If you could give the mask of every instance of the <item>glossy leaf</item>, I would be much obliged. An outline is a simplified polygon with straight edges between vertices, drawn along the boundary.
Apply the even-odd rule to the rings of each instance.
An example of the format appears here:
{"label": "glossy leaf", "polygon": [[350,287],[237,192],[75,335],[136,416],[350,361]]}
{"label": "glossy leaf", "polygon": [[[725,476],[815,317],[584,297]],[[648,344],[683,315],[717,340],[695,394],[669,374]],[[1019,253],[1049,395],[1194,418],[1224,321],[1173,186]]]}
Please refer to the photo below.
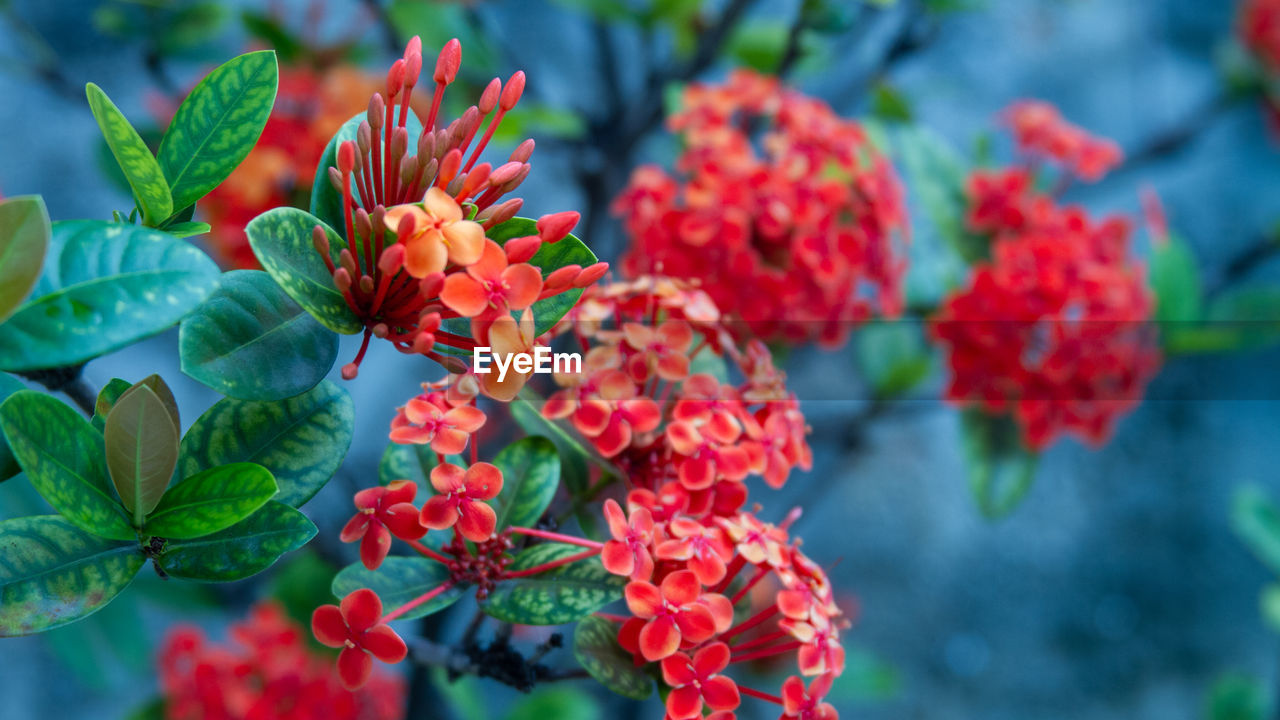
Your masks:
{"label": "glossy leaf", "polygon": [[1032,485],[1039,456],[1023,445],[1016,423],[1009,416],[992,416],[981,410],[967,409],[961,415],[962,443],[968,467],[971,492],[981,511],[989,519],[997,519],[1005,516],[1018,505]]}
{"label": "glossy leaf", "polygon": [[[542,271],[544,277],[559,268],[575,264],[585,268],[596,263],[599,259],[579,238],[571,234],[556,243],[543,243],[539,250],[528,262]],[[535,331],[539,336],[552,329],[567,312],[573,308],[583,293],[583,289],[574,289],[536,302],[532,307],[535,318]],[[510,239],[537,234],[536,221],[528,218],[513,218],[486,231],[486,236],[501,245]]]}
{"label": "glossy leaf", "polygon": [[125,508],[131,514],[134,527],[141,527],[144,519],[158,504],[172,476],[178,459],[179,430],[166,404],[150,387],[140,384],[125,392],[114,405],[106,419],[104,434],[106,463],[113,483]]}
{"label": "glossy leaf", "polygon": [[169,539],[188,539],[206,536],[228,528],[250,516],[270,500],[277,492],[277,485],[270,472],[263,467],[252,463],[233,463],[209,469],[181,481],[166,492],[160,502],[146,520],[145,530],[148,534]]}
{"label": "glossy leaf", "polygon": [[595,615],[582,619],[575,628],[573,643],[573,652],[578,662],[595,680],[614,693],[635,700],[646,700],[653,694],[654,679],[642,669],[635,666],[633,656],[617,643],[618,625]]}
{"label": "glossy leaf", "polygon": [[171,188],[173,209],[189,207],[225,180],[250,152],[262,133],[275,101],[278,79],[277,63],[274,51],[264,50],[241,55],[219,66],[198,83],[179,107],[166,131],[158,152],[159,163]]}
{"label": "glossy leaf", "polygon": [[135,226],[82,220],[54,223],[45,270],[31,298],[0,328],[0,369],[17,371],[76,365],[149,337],[175,324],[215,288],[219,274],[217,266],[208,256],[185,242],[158,231]]}
{"label": "glossy leaf", "polygon": [[96,399],[94,413],[91,419],[93,426],[101,432],[104,428],[107,415],[123,393],[131,388],[132,384],[120,378],[113,378],[100,390]]}
{"label": "glossy leaf", "polygon": [[331,478],[341,464],[352,439],[354,424],[354,405],[345,390],[326,380],[306,393],[283,401],[265,402],[224,399],[213,406],[194,423],[182,440],[178,474],[184,477],[227,463],[252,462],[267,468],[275,478],[280,490],[274,501],[297,507],[306,502]]}
{"label": "glossy leaf", "polygon": [[299,511],[277,502],[269,502],[248,518],[222,531],[199,538],[186,540],[169,540],[157,558],[157,563],[169,576],[197,580],[225,582],[243,579],[268,568],[283,554],[303,547],[316,533],[316,526]]}
{"label": "glossy leaf", "polygon": [[[10,448],[3,432],[0,430],[0,483],[22,471]],[[24,385],[15,378],[0,372],[0,405],[4,402],[9,396],[24,389]]]}
{"label": "glossy leaf", "polygon": [[[339,599],[358,589],[367,588],[374,590],[383,602],[384,610],[388,612],[437,588],[449,579],[450,575],[446,568],[438,562],[422,557],[401,557],[393,556],[385,559],[382,565],[375,571],[371,571],[358,562],[343,569],[333,580],[332,591],[335,597]],[[461,585],[453,587],[430,600],[406,612],[398,619],[409,620],[433,614],[450,606],[466,594],[469,586]]]}
{"label": "glossy leaf", "polygon": [[306,392],[322,380],[334,363],[338,350],[338,338],[285,294],[267,272],[238,269],[225,274],[217,290],[182,322],[179,343],[182,369],[184,373],[228,397],[250,400],[279,400]]}
{"label": "glossy leaf", "polygon": [[328,225],[305,211],[283,207],[273,209],[254,218],[245,229],[251,246],[263,267],[290,297],[329,329],[344,334],[353,334],[363,330],[363,326],[334,284],[333,279],[312,241],[312,231],[317,226],[322,227],[329,240],[331,256],[336,266],[341,250],[347,247],[346,242]]}
{"label": "glossy leaf", "polygon": [[90,83],[86,85],[86,95],[92,112],[110,149],[132,190],[146,225],[155,226],[169,217],[174,209],[169,186],[160,165],[138,133],[104,92],[96,84]]}
{"label": "glossy leaf", "polygon": [[[315,173],[309,209],[312,214],[330,227],[337,228],[345,227],[342,194],[332,185],[327,168],[336,166],[336,155],[339,144],[347,140],[355,140],[360,123],[367,118],[367,114],[362,111],[346,121],[329,141],[319,162]],[[416,113],[411,112],[406,116],[407,147],[412,149],[417,147],[417,141],[423,129]],[[356,192],[353,177],[352,192]],[[355,252],[359,253],[361,248],[357,247]]]}
{"label": "glossy leaf", "polygon": [[[437,463],[437,457],[428,445],[390,443],[384,451],[379,463],[379,483],[385,486],[396,480],[411,480],[417,485],[420,496],[428,497],[435,492],[430,483],[430,473]],[[466,468],[466,462],[455,456],[448,461]]]}
{"label": "glossy leaf", "polygon": [[106,605],[130,583],[145,560],[136,542],[111,541],[86,532],[58,515],[17,518],[0,522],[0,621],[0,638],[30,634],[62,626],[91,614]]}
{"label": "glossy leaf", "polygon": [[586,490],[589,479],[587,463],[593,456],[577,439],[556,421],[545,417],[533,402],[522,396],[510,403],[509,407],[514,421],[527,435],[545,437],[555,445],[560,454],[561,477],[570,494],[577,495]]}
{"label": "glossy leaf", "polygon": [[51,231],[49,218],[42,198],[38,196],[19,196],[0,202],[0,325],[13,314],[32,291],[40,275],[47,250]]}
{"label": "glossy leaf", "polygon": [[105,460],[102,435],[73,409],[48,395],[28,390],[14,393],[0,405],[0,425],[12,451],[33,486],[47,502],[70,521],[86,531],[114,540],[135,540],[136,533],[111,487]]}
{"label": "glossy leaf", "polygon": [[[605,570],[597,556],[582,560],[531,576],[505,580],[497,585],[480,607],[489,615],[503,621],[529,625],[557,625],[576,621],[621,598],[625,579],[612,575]],[[583,552],[584,548],[560,543],[546,543],[531,547],[519,553],[509,567],[511,571],[525,570]]]}
{"label": "glossy leaf", "polygon": [[509,526],[534,527],[551,502],[559,485],[560,471],[560,458],[555,446],[551,441],[543,437],[533,436],[516,441],[498,453],[492,462],[503,472],[503,486],[501,492],[491,503],[497,514],[497,528],[499,532]]}
{"label": "glossy leaf", "polygon": [[186,221],[188,222],[180,222],[167,225],[163,228],[165,232],[178,238],[185,238],[208,233],[212,228],[208,223],[202,222]]}

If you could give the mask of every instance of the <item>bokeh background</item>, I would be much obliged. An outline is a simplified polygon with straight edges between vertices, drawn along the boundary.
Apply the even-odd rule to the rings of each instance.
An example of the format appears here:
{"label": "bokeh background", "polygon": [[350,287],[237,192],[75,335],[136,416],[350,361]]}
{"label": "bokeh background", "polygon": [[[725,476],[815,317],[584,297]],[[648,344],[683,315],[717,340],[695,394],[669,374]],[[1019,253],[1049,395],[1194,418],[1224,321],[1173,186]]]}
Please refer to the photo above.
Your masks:
{"label": "bokeh background", "polygon": [[[1059,441],[1041,459],[1034,488],[1011,517],[984,520],[969,494],[956,412],[937,399],[944,379],[938,366],[908,400],[871,413],[853,351],[792,352],[785,365],[814,430],[815,468],[768,503],[808,508],[795,527],[810,554],[829,563],[835,585],[860,611],[848,635],[849,669],[832,698],[847,718],[1262,718],[1280,684],[1280,641],[1259,616],[1259,594],[1271,576],[1231,530],[1232,498],[1241,485],[1255,482],[1280,494],[1280,353],[1265,349],[1225,356],[1172,358],[1110,443],[1099,450]],[[428,56],[449,36],[464,38],[464,67],[481,79],[523,68],[531,79],[523,130],[539,140],[532,177],[523,187],[527,216],[574,208],[589,212],[580,236],[604,259],[615,259],[625,242],[606,205],[638,161],[671,162],[675,149],[652,112],[643,72],[651,49],[675,58],[702,34],[679,22],[646,30],[622,21],[601,34],[587,0],[435,3],[331,0],[314,16],[309,2],[225,3],[0,0],[0,193],[44,195],[53,219],[104,218],[131,202],[105,169],[100,138],[81,91],[87,80],[102,85],[130,118],[161,122],[166,105],[212,65],[262,40],[247,32],[240,13],[279,10],[285,26],[319,46],[355,40],[342,61],[379,73],[409,34],[422,33]],[[993,128],[995,115],[1013,100],[1034,96],[1057,104],[1069,119],[1141,156],[1100,184],[1076,189],[1067,197],[1097,211],[1138,212],[1140,187],[1150,186],[1163,198],[1172,226],[1192,245],[1207,282],[1263,282],[1280,278],[1280,262],[1235,262],[1269,237],[1280,216],[1280,149],[1257,100],[1215,105],[1230,65],[1235,4],[1222,0],[998,0],[846,3],[843,27],[812,41],[791,80],[848,116],[875,115],[965,150]],[[0,718],[118,718],[155,696],[155,646],[174,621],[197,621],[216,637],[256,599],[293,583],[285,561],[263,576],[225,588],[180,586],[148,576],[90,621],[37,637],[6,640],[0,646]],[[341,473],[306,510],[322,530],[304,563],[352,555],[335,541],[353,490],[371,483],[394,408],[439,370],[376,344],[351,390],[357,406],[357,437]],[[176,330],[88,365],[85,376],[94,386],[158,371],[171,383],[188,426],[218,396],[179,372]],[[740,3],[752,30],[704,62],[682,59],[699,79],[721,79],[732,65],[770,51],[798,4],[786,0]],[[515,693],[492,682],[469,683],[444,691],[458,701],[432,717],[502,718]],[[574,717],[658,717],[658,705],[623,709],[598,695],[567,695]],[[0,518],[39,512],[40,500],[20,481],[0,485]],[[622,148],[608,125],[618,104],[633,108],[641,128]],[[931,229],[908,177],[919,262],[926,266]],[[160,42],[148,23],[178,22],[186,35]],[[470,612],[459,606],[445,622],[463,623]]]}

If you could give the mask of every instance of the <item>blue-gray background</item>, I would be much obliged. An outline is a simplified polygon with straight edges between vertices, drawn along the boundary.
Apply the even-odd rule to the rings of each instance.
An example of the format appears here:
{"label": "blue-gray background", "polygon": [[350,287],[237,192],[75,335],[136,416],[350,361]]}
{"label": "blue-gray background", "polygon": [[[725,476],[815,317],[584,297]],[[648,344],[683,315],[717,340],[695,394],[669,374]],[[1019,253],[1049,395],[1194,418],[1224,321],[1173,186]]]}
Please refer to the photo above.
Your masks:
{"label": "blue-gray background", "polygon": [[[980,518],[968,494],[955,413],[935,401],[919,401],[882,417],[851,440],[843,426],[860,410],[859,400],[819,401],[836,388],[860,395],[849,350],[797,353],[787,366],[815,427],[816,468],[779,495],[759,495],[776,511],[803,499],[807,512],[796,527],[811,555],[834,566],[833,581],[860,605],[858,623],[848,634],[853,681],[837,693],[842,714],[851,718],[1199,718],[1210,686],[1226,672],[1242,672],[1274,685],[1280,644],[1258,618],[1258,594],[1269,575],[1230,533],[1228,519],[1233,489],[1247,481],[1276,488],[1280,406],[1274,353],[1168,361],[1144,405],[1121,423],[1114,440],[1098,452],[1063,441],[1046,453],[1030,496],[1010,519],[992,524]],[[996,112],[1018,97],[1055,101],[1069,118],[1130,148],[1186,117],[1217,92],[1221,78],[1215,64],[1232,25],[1233,3],[1214,0],[992,0],[944,21],[931,45],[892,67],[890,78],[914,105],[917,121],[962,148],[991,126]],[[0,650],[0,718],[116,718],[155,693],[149,648],[178,617],[196,619],[217,634],[261,585],[216,592],[231,610],[208,609],[204,595],[143,603],[75,633],[3,641]],[[1185,151],[1074,195],[1092,209],[1136,211],[1138,186],[1149,182],[1164,198],[1174,227],[1192,243],[1209,278],[1280,219],[1280,159],[1256,103],[1245,103],[1219,116]],[[98,132],[79,92],[59,93],[48,81],[23,73],[34,59],[8,19],[0,25],[0,190],[7,195],[41,193],[55,219],[105,216],[129,202],[107,182],[96,161]],[[577,15],[556,6],[512,1],[483,8],[549,100],[587,108],[599,94],[596,49]],[[155,88],[137,48],[112,44],[93,30],[91,2],[18,2],[5,4],[47,39],[71,88],[98,81],[130,117],[145,117],[144,97]],[[353,488],[371,483],[392,410],[437,372],[429,365],[376,346],[359,380],[347,385],[357,400],[357,437],[342,474],[307,510],[325,534],[336,534]],[[85,374],[93,384],[160,371],[176,390],[186,426],[217,397],[179,373],[174,332],[89,364]],[[865,109],[865,96],[850,97],[846,87],[894,32],[893,11],[876,12],[869,32],[835,52],[836,63],[798,75],[797,83],[851,114]],[[583,199],[555,147],[545,146],[524,189],[531,215],[579,206]],[[172,63],[169,70],[185,84],[213,61],[243,48],[244,37],[235,30],[220,33],[209,56]],[[12,482],[0,488],[0,517],[37,512],[39,501]],[[614,228],[603,221],[589,243],[610,260],[619,248]],[[659,140],[648,143],[637,157],[669,163],[670,145]],[[386,67],[381,44],[370,40],[372,69]],[[761,2],[756,11],[787,13],[791,2]],[[352,9],[334,1],[330,19],[339,25]],[[934,376],[920,395],[936,397],[942,377]],[[740,718],[774,717],[747,704]],[[130,595],[144,596],[159,583],[149,578]],[[509,696],[486,683],[487,698]],[[704,77],[723,76],[717,64]]]}

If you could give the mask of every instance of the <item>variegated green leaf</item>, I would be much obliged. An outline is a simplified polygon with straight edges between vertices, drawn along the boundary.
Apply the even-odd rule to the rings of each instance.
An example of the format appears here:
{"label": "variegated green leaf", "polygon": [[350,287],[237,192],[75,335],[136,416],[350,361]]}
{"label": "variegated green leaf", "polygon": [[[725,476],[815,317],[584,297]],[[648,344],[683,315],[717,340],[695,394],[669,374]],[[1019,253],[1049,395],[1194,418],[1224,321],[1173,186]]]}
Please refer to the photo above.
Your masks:
{"label": "variegated green leaf", "polygon": [[189,244],[164,233],[142,227],[97,221],[80,220],[55,223],[44,271],[31,296],[0,328],[0,369],[18,371],[76,365],[154,335],[174,325],[213,290],[220,274],[217,266],[209,257]]}
{"label": "variegated green leaf", "polygon": [[[578,561],[530,576],[505,580],[497,585],[481,606],[485,613],[500,620],[527,625],[557,625],[576,621],[621,598],[626,579],[607,573],[597,556]],[[508,569],[512,572],[529,569],[584,552],[584,548],[560,543],[549,543],[534,546],[519,553]]]}
{"label": "variegated green leaf", "polygon": [[59,516],[49,515],[18,518],[0,522],[0,638],[30,634],[62,626],[91,614],[106,605],[129,584],[145,560],[136,542],[111,541],[86,532]]}
{"label": "variegated green leaf", "polygon": [[[336,167],[336,155],[339,144],[347,140],[355,141],[360,123],[367,118],[367,113],[361,111],[343,124],[328,143],[316,169],[311,196],[310,209],[311,214],[330,226],[337,228],[346,226],[341,192],[333,186],[327,168]],[[422,130],[421,124],[415,113],[409,113],[406,118],[407,147],[415,149]],[[352,192],[356,193],[353,177]],[[358,246],[353,252],[361,252]]]}
{"label": "variegated green leaf", "polygon": [[86,87],[86,94],[92,112],[111,151],[130,186],[147,225],[154,226],[162,222],[170,216],[174,209],[169,186],[160,165],[137,132],[106,94],[96,84],[90,83]]}
{"label": "variegated green leaf", "polygon": [[278,71],[275,53],[269,49],[241,55],[219,66],[198,83],[179,107],[162,140],[158,153],[159,163],[171,188],[174,210],[190,206],[225,180],[252,150],[264,128],[273,106],[277,89]]}
{"label": "variegated green leaf", "polygon": [[299,511],[277,502],[270,502],[244,520],[220,532],[191,540],[168,540],[157,558],[158,566],[170,576],[196,580],[225,582],[243,579],[268,568],[282,555],[302,547],[316,534],[316,526]]}
{"label": "variegated green leaf", "polygon": [[279,487],[275,501],[297,507],[309,500],[333,475],[341,464],[352,439],[354,424],[354,406],[346,391],[332,382],[324,381],[308,392],[283,401],[265,402],[225,399],[217,403],[196,421],[182,440],[178,475],[185,477],[210,468],[233,462],[252,462],[264,466],[273,474]]}
{"label": "variegated green leaf", "polygon": [[33,486],[50,505],[80,528],[103,537],[116,540],[136,540],[136,533],[111,487],[104,456],[103,437],[71,407],[47,395],[29,390],[14,393],[0,405],[0,425],[12,451]]}
{"label": "variegated green leaf", "polygon": [[211,228],[210,224],[203,222],[187,221],[170,224],[163,227],[165,232],[178,238],[185,238],[203,234],[210,232]]}
{"label": "variegated green leaf", "polygon": [[48,247],[51,231],[49,218],[41,196],[21,196],[0,201],[0,324],[12,315],[31,292],[39,278]]}
{"label": "variegated green leaf", "polygon": [[293,208],[282,207],[273,209],[254,218],[245,229],[251,246],[264,268],[289,296],[331,330],[345,334],[353,334],[365,329],[334,284],[333,277],[313,244],[312,233],[315,227],[320,226],[328,237],[332,259],[336,266],[340,251],[348,245],[330,226],[304,211]]}
{"label": "variegated green leaf", "polygon": [[492,462],[503,472],[503,486],[501,492],[491,503],[497,514],[497,527],[499,531],[509,526],[534,527],[551,502],[559,485],[560,471],[560,458],[554,444],[544,437],[532,436],[516,441],[498,453]]}
{"label": "variegated green leaf", "polygon": [[[9,447],[8,443],[2,430],[0,430],[0,483],[22,471]],[[15,378],[0,372],[0,405],[11,395],[24,389],[24,385]]]}
{"label": "variegated green leaf", "polygon": [[641,668],[636,667],[633,656],[619,645],[617,639],[618,625],[597,616],[590,616],[580,621],[575,628],[573,646],[574,655],[581,666],[597,681],[613,692],[634,700],[645,700],[652,695],[655,680]]}
{"label": "variegated green leaf", "polygon": [[109,474],[125,508],[131,514],[134,527],[141,527],[144,519],[158,504],[172,476],[178,457],[179,429],[164,400],[147,385],[139,384],[124,393],[114,405],[107,417],[104,428],[105,454]]}
{"label": "variegated green leaf", "polygon": [[183,480],[165,492],[159,504],[146,519],[145,533],[163,538],[184,539],[199,538],[228,528],[246,518],[263,506],[277,491],[276,483],[270,472],[263,467],[252,463],[233,463],[209,469]]}
{"label": "variegated green leaf", "polygon": [[[437,464],[437,456],[428,445],[390,443],[385,450],[379,462],[379,484],[386,485],[397,480],[410,480],[417,484],[419,495],[428,496],[435,493],[430,484],[429,474]],[[450,456],[447,461],[465,468],[467,464],[460,457]]]}
{"label": "variegated green leaf", "polygon": [[251,400],[279,400],[306,392],[322,380],[334,363],[338,350],[338,338],[285,294],[267,272],[238,270],[225,274],[217,290],[182,322],[179,341],[182,371],[191,377],[229,397]]}
{"label": "variegated green leaf", "polygon": [[[379,596],[387,613],[437,588],[449,579],[450,575],[446,568],[438,562],[424,557],[388,557],[376,571],[369,570],[362,564],[358,562],[343,569],[333,580],[332,593],[339,599],[356,590],[366,588],[374,590]],[[469,586],[462,585],[453,587],[437,596],[405,613],[399,619],[408,620],[426,616],[447,608],[465,595]]]}

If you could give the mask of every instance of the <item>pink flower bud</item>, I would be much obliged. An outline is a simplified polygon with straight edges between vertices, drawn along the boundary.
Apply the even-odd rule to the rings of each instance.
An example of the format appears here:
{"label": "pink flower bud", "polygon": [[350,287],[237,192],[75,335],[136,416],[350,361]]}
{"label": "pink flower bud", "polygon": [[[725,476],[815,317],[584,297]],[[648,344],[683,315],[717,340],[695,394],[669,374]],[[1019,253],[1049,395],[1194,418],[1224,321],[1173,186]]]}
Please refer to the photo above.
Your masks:
{"label": "pink flower bud", "polygon": [[609,266],[607,262],[599,262],[581,270],[573,284],[575,288],[584,288],[595,283],[608,272]]}
{"label": "pink flower bud", "polygon": [[[405,250],[404,245],[398,243],[391,245],[384,250],[379,259],[378,263],[378,267],[380,271],[388,275],[392,275],[399,271],[403,265],[405,257]],[[405,221],[401,221],[401,226],[405,225]]]}
{"label": "pink flower bud", "polygon": [[512,153],[509,159],[514,162],[520,162],[524,163],[528,162],[535,148],[535,141],[531,138],[525,140],[521,143],[516,148]]}
{"label": "pink flower bud", "polygon": [[372,294],[375,288],[374,282],[372,277],[368,275],[361,275],[359,282],[360,291],[366,294]]}
{"label": "pink flower bud", "polygon": [[509,111],[517,104],[524,90],[526,79],[523,71],[518,71],[511,76],[502,91],[499,102],[500,109],[504,111]]}
{"label": "pink flower bud", "polygon": [[567,289],[581,273],[582,269],[580,265],[573,264],[562,267],[554,271],[545,278],[543,286],[545,290],[558,290]]}
{"label": "pink flower bud", "polygon": [[358,374],[358,365],[353,362],[344,365],[341,371],[341,374],[344,380],[352,380],[356,378]]}
{"label": "pink flower bud", "polygon": [[434,82],[447,85],[455,80],[461,61],[461,48],[459,40],[455,38],[445,44],[438,57],[434,73]]}
{"label": "pink flower bud", "polygon": [[513,264],[526,262],[534,256],[540,248],[542,241],[537,235],[511,239],[503,246],[509,263]]}
{"label": "pink flower bud", "polygon": [[462,160],[462,152],[457,148],[451,148],[445,155],[441,162],[439,171],[437,176],[440,184],[447,184],[452,181],[457,174],[461,166]]}
{"label": "pink flower bud", "polygon": [[517,176],[523,166],[523,163],[509,162],[500,166],[489,174],[489,182],[492,187],[500,187]]}
{"label": "pink flower bud", "polygon": [[385,121],[384,115],[385,111],[385,101],[380,93],[374,93],[369,102],[367,113],[367,119],[372,129],[380,130]]}
{"label": "pink flower bud", "polygon": [[341,173],[346,174],[353,172],[355,165],[355,154],[356,150],[354,141],[347,140],[341,143],[338,149],[337,158],[337,168]]}
{"label": "pink flower bud", "polygon": [[393,63],[388,72],[387,77],[387,97],[393,100],[398,96],[404,85],[406,70],[406,61],[403,59],[398,59]]}
{"label": "pink flower bud", "polygon": [[542,240],[549,243],[555,243],[567,236],[580,221],[580,214],[575,211],[566,211],[542,216],[537,221],[536,226]]}
{"label": "pink flower bud", "polygon": [[317,225],[312,229],[312,241],[315,248],[323,257],[328,258],[330,254],[330,244],[327,235],[321,227]]}
{"label": "pink flower bud", "polygon": [[333,276],[335,287],[344,294],[349,291],[352,285],[352,280],[351,275],[345,267],[340,267],[335,272]]}
{"label": "pink flower bud", "polygon": [[484,90],[478,103],[478,108],[480,112],[486,115],[492,111],[498,102],[502,84],[499,78],[494,77],[489,83]]}
{"label": "pink flower bud", "polygon": [[444,284],[445,274],[437,271],[424,277],[419,283],[419,294],[424,298],[431,299],[439,296]]}

